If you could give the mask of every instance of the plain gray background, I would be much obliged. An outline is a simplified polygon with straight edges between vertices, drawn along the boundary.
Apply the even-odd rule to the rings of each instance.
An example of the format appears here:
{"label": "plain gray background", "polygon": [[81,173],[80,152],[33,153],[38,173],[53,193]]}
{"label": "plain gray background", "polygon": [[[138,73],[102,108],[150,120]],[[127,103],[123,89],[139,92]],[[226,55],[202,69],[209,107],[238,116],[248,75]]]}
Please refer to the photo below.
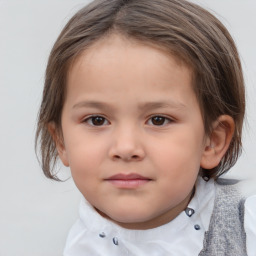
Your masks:
{"label": "plain gray background", "polygon": [[[77,217],[77,212],[80,196],[71,179],[64,183],[59,183],[46,179],[43,175],[34,152],[34,143],[35,125],[43,87],[44,73],[49,53],[53,44],[61,29],[73,14],[88,2],[80,0],[46,0],[42,1],[16,0],[0,0],[0,168],[1,172],[0,187],[0,256],[56,256],[61,255],[68,230]],[[236,166],[232,170],[230,175],[240,178],[247,178],[248,182],[242,187],[249,193],[254,189],[256,173],[256,156],[255,152],[256,140],[256,19],[256,1],[252,0],[193,0],[215,13],[227,27],[233,36],[236,42],[241,55],[245,75],[247,90],[247,123],[244,136],[244,151]],[[61,177],[70,177],[69,170],[61,168]]]}

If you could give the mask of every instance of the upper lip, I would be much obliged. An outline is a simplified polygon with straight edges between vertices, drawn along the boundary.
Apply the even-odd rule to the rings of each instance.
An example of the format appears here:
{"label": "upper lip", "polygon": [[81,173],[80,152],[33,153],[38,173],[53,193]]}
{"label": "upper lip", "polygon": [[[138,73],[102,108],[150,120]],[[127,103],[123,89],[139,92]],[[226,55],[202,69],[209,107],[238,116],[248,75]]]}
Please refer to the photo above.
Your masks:
{"label": "upper lip", "polygon": [[138,179],[139,181],[139,179],[142,180],[151,180],[150,178],[146,177],[143,176],[135,173],[125,174],[120,173],[115,175],[109,177],[109,178],[106,179],[109,180],[134,180]]}

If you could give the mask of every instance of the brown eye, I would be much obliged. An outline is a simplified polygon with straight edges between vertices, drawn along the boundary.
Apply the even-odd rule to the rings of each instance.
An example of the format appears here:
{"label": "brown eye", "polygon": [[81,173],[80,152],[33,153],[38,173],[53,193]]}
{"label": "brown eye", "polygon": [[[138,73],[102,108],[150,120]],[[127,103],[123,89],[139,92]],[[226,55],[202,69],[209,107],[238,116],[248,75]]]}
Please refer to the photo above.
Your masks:
{"label": "brown eye", "polygon": [[152,124],[157,125],[163,125],[165,121],[165,118],[160,116],[156,116],[152,118]]}
{"label": "brown eye", "polygon": [[150,118],[148,122],[149,125],[158,126],[163,126],[171,122],[172,120],[163,116],[154,116]]}
{"label": "brown eye", "polygon": [[92,116],[90,117],[86,119],[85,119],[84,123],[85,122],[92,126],[101,126],[109,124],[109,123],[106,118],[105,118],[101,116]]}
{"label": "brown eye", "polygon": [[92,117],[92,123],[93,125],[98,126],[103,125],[105,121],[105,118],[98,116],[94,117]]}

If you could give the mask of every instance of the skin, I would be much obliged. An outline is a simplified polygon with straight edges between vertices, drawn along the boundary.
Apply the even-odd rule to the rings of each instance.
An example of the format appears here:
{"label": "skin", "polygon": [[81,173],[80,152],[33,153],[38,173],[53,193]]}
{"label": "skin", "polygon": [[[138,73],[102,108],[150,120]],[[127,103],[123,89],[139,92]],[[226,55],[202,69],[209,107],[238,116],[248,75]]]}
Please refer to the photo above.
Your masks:
{"label": "skin", "polygon": [[[73,178],[78,188],[86,199],[90,202],[101,215],[126,228],[133,229],[148,229],[162,225],[174,219],[178,214],[184,210],[189,202],[200,167],[205,165],[210,167],[218,163],[221,157],[213,157],[216,152],[213,147],[209,147],[210,140],[205,133],[201,112],[194,92],[192,88],[192,72],[190,68],[183,64],[174,57],[166,54],[163,50],[116,35],[112,35],[99,41],[80,55],[69,70],[67,85],[67,92],[62,114],[62,139],[55,138],[59,155],[64,165],[70,166]],[[112,179],[113,175],[131,175],[128,179]],[[135,179],[133,175],[141,175],[139,179]],[[222,152],[227,149],[223,145]],[[219,138],[217,132],[215,137]],[[214,158],[215,162],[210,161]]]}

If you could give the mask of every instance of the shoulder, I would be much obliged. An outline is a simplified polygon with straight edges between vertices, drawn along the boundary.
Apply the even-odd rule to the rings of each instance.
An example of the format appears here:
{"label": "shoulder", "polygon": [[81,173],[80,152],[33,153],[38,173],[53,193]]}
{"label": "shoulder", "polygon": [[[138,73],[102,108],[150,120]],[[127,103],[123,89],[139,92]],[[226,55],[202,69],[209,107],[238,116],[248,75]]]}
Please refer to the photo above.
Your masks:
{"label": "shoulder", "polygon": [[[221,191],[220,194],[221,197],[226,197],[225,204],[228,209],[232,209],[237,204],[239,211],[240,219],[243,225],[246,238],[246,247],[248,256],[255,256],[256,246],[255,247],[256,235],[256,194],[250,196],[246,196],[241,190],[240,183],[235,180],[230,180],[222,179],[216,182],[217,190]],[[233,207],[232,206],[233,203]]]}
{"label": "shoulder", "polygon": [[249,197],[248,197],[245,202],[244,209],[244,226],[246,234],[247,242],[247,246],[248,256],[255,256],[255,252],[256,248],[255,244],[256,238],[256,195],[254,195]]}
{"label": "shoulder", "polygon": [[254,217],[254,220],[256,220],[256,194],[255,195],[249,196],[245,201],[245,209],[246,211],[250,216],[253,212],[254,214],[255,215],[251,217]]}
{"label": "shoulder", "polygon": [[[239,181],[234,179],[219,179],[215,181],[216,194],[215,199],[215,207],[219,208],[225,211],[230,214],[234,214],[243,215],[243,211],[245,200],[245,196],[241,191],[239,185]],[[219,213],[220,217],[223,213]]]}
{"label": "shoulder", "polygon": [[[251,201],[248,197],[247,202],[244,196],[240,191],[239,182],[235,180],[225,179],[218,179],[215,183],[215,189],[216,189],[214,206],[208,232],[205,233],[204,248],[200,255],[216,255],[216,249],[219,252],[223,252],[223,255],[242,255],[255,256],[255,254],[249,254],[249,250],[253,250],[248,248],[254,245],[247,241],[247,231],[244,226],[245,205],[251,205]],[[244,253],[248,250],[248,254]],[[251,226],[251,223],[247,224]],[[253,238],[255,242],[255,238]]]}

